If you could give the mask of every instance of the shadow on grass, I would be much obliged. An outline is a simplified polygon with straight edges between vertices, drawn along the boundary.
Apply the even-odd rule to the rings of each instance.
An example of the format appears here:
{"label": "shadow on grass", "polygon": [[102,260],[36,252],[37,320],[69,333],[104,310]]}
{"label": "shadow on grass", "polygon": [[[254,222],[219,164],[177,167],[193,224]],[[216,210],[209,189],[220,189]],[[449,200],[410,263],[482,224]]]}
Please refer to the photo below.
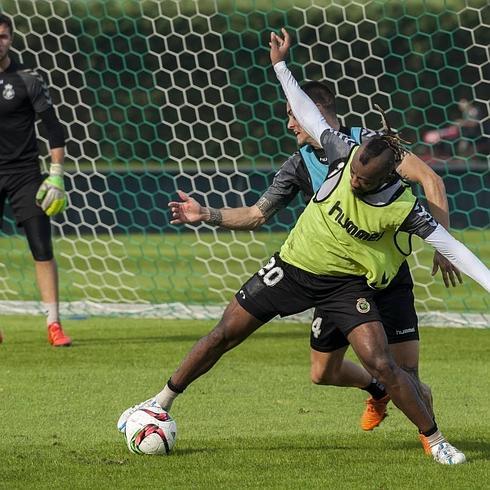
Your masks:
{"label": "shadow on grass", "polygon": [[[120,453],[120,449],[118,446],[117,450],[112,451],[110,456],[102,452],[100,455],[95,456],[73,450],[69,450],[66,457],[79,464],[90,465],[99,465],[97,464],[120,466],[129,464],[142,458],[150,458],[150,455],[141,455],[130,453],[128,449],[124,456],[119,455],[115,456],[114,453]],[[172,458],[179,456],[190,456],[202,453],[216,453],[222,450],[218,448],[197,447],[197,448],[174,449],[167,457]]]}

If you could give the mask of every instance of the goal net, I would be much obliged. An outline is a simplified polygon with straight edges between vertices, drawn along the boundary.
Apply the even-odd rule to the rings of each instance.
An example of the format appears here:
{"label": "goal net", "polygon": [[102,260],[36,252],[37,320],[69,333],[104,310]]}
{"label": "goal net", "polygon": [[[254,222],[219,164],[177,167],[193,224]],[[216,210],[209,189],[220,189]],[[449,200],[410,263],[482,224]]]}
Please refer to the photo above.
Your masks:
{"label": "goal net", "polygon": [[[274,173],[297,146],[286,127],[285,100],[268,61],[269,31],[285,26],[296,38],[289,64],[299,80],[326,80],[337,94],[337,110],[344,124],[379,129],[379,116],[373,109],[374,102],[386,109],[391,122],[412,145],[412,149],[443,177],[448,193],[453,233],[485,261],[489,256],[489,169],[488,60],[486,52],[490,11],[485,0],[408,1],[232,1],[0,0],[0,10],[13,19],[15,30],[13,52],[26,66],[38,69],[47,80],[60,117],[68,131],[66,177],[71,207],[53,222],[56,254],[60,271],[60,291],[65,315],[109,314],[187,318],[215,318],[242,283],[278,249],[304,207],[300,198],[256,232],[232,232],[208,226],[170,226],[167,205],[181,188],[205,205],[234,207],[253,204],[272,181]],[[432,252],[417,238],[411,264],[416,286],[417,307],[424,324],[490,326],[488,294],[470,279],[457,288],[445,289],[440,276],[431,277]],[[0,245],[0,312],[40,311],[28,247],[7,210]],[[39,126],[43,166],[49,163],[45,135]]]}

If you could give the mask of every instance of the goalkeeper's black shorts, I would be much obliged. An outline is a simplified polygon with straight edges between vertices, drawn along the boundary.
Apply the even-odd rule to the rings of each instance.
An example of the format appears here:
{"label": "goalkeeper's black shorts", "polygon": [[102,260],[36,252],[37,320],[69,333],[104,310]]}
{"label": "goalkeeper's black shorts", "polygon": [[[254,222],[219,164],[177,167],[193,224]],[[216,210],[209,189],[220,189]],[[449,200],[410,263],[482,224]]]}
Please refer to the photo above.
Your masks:
{"label": "goalkeeper's black shorts", "polygon": [[35,196],[40,186],[44,179],[39,169],[30,169],[20,173],[4,175],[0,175],[0,227],[3,221],[3,217],[5,202],[7,199],[12,209],[12,211],[17,225],[21,225],[25,220],[35,216],[46,216],[42,209],[36,203]]}
{"label": "goalkeeper's black shorts", "polygon": [[355,327],[366,322],[381,321],[381,316],[374,301],[375,290],[369,287],[364,277],[356,276],[320,276],[307,272],[281,260],[279,254],[275,254],[267,264],[242,286],[235,296],[240,305],[253,316],[262,321],[267,322],[277,315],[284,317],[315,307],[328,312],[325,322],[328,326],[333,325],[345,336]]}

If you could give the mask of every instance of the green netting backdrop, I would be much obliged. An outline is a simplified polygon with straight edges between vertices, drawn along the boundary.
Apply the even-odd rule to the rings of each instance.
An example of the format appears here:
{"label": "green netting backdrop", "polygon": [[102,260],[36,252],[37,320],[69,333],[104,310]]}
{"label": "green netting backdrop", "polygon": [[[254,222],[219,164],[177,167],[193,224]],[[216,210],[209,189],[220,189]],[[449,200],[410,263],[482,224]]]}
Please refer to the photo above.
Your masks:
{"label": "green netting backdrop", "polygon": [[[48,81],[61,118],[69,131],[67,171],[71,208],[54,223],[61,278],[61,295],[68,312],[87,310],[104,313],[200,316],[227,301],[238,287],[279,247],[303,207],[299,199],[259,231],[234,233],[201,225],[197,227],[171,227],[166,205],[179,187],[212,206],[253,204],[269,184],[275,171],[297,146],[286,128],[285,101],[268,61],[268,33],[284,26],[295,36],[290,65],[299,79],[327,80],[337,96],[337,109],[345,124],[380,128],[373,102],[387,109],[391,123],[413,144],[412,148],[443,177],[447,188],[454,233],[484,260],[488,260],[489,186],[488,46],[490,10],[485,0],[389,1],[98,1],[46,1],[0,0],[0,10],[13,18],[15,26],[14,52],[28,66],[38,68]],[[431,252],[418,242],[411,262],[416,284],[417,304],[420,314],[480,313],[482,324],[488,323],[488,295],[468,278],[460,288],[445,291],[441,279],[430,277]],[[1,246],[0,295],[4,307],[25,311],[25,301],[38,303],[27,247],[7,211]],[[48,163],[44,135],[40,127],[43,164]]]}

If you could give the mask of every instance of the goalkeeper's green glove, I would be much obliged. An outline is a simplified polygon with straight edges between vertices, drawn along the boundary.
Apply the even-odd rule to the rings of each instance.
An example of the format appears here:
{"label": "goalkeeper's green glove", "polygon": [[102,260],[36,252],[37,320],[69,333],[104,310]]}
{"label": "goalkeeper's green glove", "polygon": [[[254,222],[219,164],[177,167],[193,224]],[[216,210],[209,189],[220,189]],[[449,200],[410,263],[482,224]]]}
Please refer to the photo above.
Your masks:
{"label": "goalkeeper's green glove", "polygon": [[63,166],[60,164],[51,164],[50,167],[49,177],[46,178],[41,185],[36,195],[36,204],[42,208],[46,215],[51,216],[55,215],[64,211],[67,205],[67,200],[64,186],[63,173]]}

